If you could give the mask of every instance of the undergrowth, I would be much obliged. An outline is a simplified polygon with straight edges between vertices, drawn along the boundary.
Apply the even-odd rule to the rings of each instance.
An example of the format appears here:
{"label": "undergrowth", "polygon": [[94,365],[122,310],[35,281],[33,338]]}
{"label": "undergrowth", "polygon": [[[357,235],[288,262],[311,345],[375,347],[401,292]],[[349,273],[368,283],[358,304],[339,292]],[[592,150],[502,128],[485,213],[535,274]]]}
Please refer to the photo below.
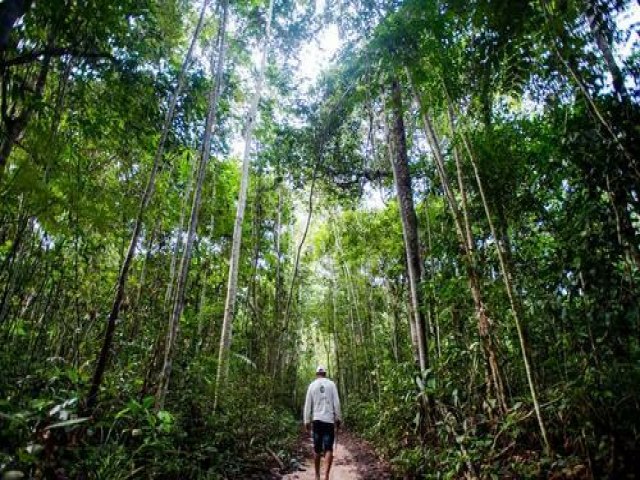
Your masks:
{"label": "undergrowth", "polygon": [[[49,371],[48,381],[28,379],[13,385],[2,385],[12,390],[0,402],[0,471],[11,478],[111,480],[140,479],[175,480],[182,479],[240,479],[267,472],[276,462],[275,455],[288,464],[287,452],[291,451],[296,437],[296,421],[288,408],[259,404],[261,397],[255,392],[268,382],[255,372],[245,372],[246,383],[229,387],[220,411],[212,412],[213,395],[207,382],[193,382],[190,389],[178,389],[171,394],[165,410],[155,411],[153,395],[127,399],[114,394],[116,389],[104,391],[100,408],[91,419],[82,416],[78,394],[83,390],[73,369],[63,373]],[[188,372],[184,372],[182,383],[192,381]],[[38,396],[26,395],[33,392]]]}
{"label": "undergrowth", "polygon": [[[583,394],[544,404],[544,413],[554,450],[549,455],[543,452],[533,408],[524,397],[515,401],[506,415],[498,417],[491,404],[476,405],[456,388],[438,385],[430,371],[423,379],[410,374],[413,366],[406,364],[395,367],[382,378],[378,397],[350,395],[346,403],[345,416],[347,424],[355,431],[374,444],[379,453],[389,460],[396,474],[402,478],[447,479],[469,478],[496,479],[547,479],[636,478],[639,438],[634,426],[631,403],[625,406],[620,402],[616,411],[602,401],[602,390],[579,388],[572,389]],[[599,430],[589,416],[597,405],[599,415],[614,418],[620,429],[616,433]],[[546,396],[560,398],[559,392],[548,391]]]}

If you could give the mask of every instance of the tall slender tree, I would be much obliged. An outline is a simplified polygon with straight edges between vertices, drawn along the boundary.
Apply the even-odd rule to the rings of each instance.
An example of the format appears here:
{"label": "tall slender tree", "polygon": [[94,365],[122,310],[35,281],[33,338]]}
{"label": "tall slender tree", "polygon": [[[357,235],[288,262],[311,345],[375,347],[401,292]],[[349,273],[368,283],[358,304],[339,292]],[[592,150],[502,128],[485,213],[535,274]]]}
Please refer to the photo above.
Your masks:
{"label": "tall slender tree", "polygon": [[212,136],[217,122],[218,108],[218,103],[222,86],[225,61],[226,38],[229,4],[228,0],[222,0],[217,42],[211,52],[211,72],[215,72],[208,97],[208,109],[196,177],[187,233],[178,273],[173,306],[168,322],[163,365],[160,373],[156,395],[156,409],[164,409],[164,404],[169,387],[174,351],[177,339],[179,323],[183,310],[186,285],[201,204],[202,191],[211,153],[211,146]]}
{"label": "tall slender tree", "polygon": [[246,206],[249,177],[249,171],[251,152],[253,144],[253,133],[257,119],[258,107],[261,97],[271,39],[271,30],[274,0],[270,0],[267,10],[265,34],[259,69],[252,100],[245,120],[244,133],[244,145],[241,183],[238,198],[230,258],[227,290],[219,351],[219,355],[216,378],[216,391],[214,403],[214,409],[216,408],[223,388],[227,371],[227,364],[231,340],[231,334],[237,293],[238,273],[244,216]]}
{"label": "tall slender tree", "polygon": [[128,247],[122,263],[116,284],[115,292],[111,308],[107,320],[102,346],[97,360],[88,394],[85,403],[89,413],[93,410],[97,402],[97,398],[107,364],[115,330],[124,297],[130,268],[137,248],[140,235],[142,231],[145,215],[154,192],[157,177],[164,154],[166,142],[171,128],[178,100],[185,86],[188,68],[191,63],[196,43],[199,37],[204,24],[205,15],[209,5],[209,0],[205,0],[202,5],[198,21],[193,33],[191,41],[180,70],[176,87],[170,99],[162,127],[160,137],[147,183],[139,204],[138,210]]}
{"label": "tall slender tree", "polygon": [[419,249],[417,215],[416,217],[407,153],[405,128],[403,119],[404,111],[400,82],[396,79],[392,79],[390,89],[391,121],[389,129],[390,140],[389,145],[399,209],[402,222],[408,273],[410,298],[412,309],[413,323],[416,333],[420,370],[425,371],[429,366],[429,345],[425,320],[425,307],[421,284],[423,267]]}

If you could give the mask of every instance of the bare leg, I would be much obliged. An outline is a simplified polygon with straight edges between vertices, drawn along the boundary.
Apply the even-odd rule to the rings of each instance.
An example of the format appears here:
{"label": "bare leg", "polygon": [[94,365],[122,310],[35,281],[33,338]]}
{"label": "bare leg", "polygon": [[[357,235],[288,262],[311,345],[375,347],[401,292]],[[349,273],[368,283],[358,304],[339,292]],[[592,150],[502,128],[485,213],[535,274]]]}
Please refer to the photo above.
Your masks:
{"label": "bare leg", "polygon": [[322,456],[321,454],[315,453],[314,458],[315,468],[315,472],[316,480],[320,480],[320,464]]}
{"label": "bare leg", "polygon": [[330,449],[325,453],[326,467],[325,480],[329,480],[330,476],[330,470],[332,465],[333,457],[333,453]]}

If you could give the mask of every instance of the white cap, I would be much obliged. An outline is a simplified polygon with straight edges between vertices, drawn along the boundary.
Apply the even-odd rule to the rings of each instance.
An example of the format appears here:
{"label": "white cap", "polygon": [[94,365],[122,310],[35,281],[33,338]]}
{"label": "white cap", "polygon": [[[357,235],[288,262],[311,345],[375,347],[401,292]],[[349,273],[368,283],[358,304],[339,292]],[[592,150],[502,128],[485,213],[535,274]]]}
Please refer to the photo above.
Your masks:
{"label": "white cap", "polygon": [[325,373],[326,373],[326,367],[325,369],[324,365],[318,365],[316,369],[316,374]]}

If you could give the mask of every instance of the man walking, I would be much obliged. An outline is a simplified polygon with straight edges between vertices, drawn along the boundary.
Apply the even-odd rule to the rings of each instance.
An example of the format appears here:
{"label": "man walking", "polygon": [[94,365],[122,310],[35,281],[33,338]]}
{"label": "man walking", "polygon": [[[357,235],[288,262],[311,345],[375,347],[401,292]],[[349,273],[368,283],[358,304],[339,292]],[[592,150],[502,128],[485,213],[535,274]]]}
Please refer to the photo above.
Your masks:
{"label": "man walking", "polygon": [[333,447],[336,428],[339,428],[342,420],[339,396],[334,382],[326,378],[326,368],[320,364],[316,370],[316,378],[308,387],[303,415],[305,427],[309,431],[313,420],[313,434],[315,470],[316,480],[320,480],[320,465],[323,454],[326,462],[325,480],[329,480],[331,466],[333,459]]}

